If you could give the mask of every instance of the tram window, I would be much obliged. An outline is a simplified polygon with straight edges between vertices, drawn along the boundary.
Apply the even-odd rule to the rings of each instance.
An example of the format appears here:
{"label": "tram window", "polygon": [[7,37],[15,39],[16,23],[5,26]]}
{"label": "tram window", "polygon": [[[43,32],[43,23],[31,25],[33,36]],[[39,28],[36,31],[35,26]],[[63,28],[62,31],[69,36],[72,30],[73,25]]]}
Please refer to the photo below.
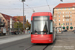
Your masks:
{"label": "tram window", "polygon": [[51,20],[50,25],[50,32],[53,32],[53,22]]}

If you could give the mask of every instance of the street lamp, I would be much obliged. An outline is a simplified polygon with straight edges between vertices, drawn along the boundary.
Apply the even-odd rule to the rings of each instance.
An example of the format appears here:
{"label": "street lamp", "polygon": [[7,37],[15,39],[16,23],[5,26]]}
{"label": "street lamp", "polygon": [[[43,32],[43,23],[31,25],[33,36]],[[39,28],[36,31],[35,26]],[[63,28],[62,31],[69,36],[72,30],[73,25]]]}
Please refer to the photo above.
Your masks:
{"label": "street lamp", "polygon": [[25,28],[24,25],[25,27],[24,22],[24,4],[25,0],[22,0],[23,4],[23,28]]}

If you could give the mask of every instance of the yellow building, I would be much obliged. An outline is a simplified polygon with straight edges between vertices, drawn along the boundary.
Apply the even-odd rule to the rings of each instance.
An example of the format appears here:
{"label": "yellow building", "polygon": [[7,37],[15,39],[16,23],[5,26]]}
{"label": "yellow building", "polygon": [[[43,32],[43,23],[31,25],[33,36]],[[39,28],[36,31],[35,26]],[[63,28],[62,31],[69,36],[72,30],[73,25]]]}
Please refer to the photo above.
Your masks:
{"label": "yellow building", "polygon": [[[53,12],[53,15],[54,27],[63,27],[63,29],[71,30],[74,30],[75,28],[75,3],[62,3],[58,4],[55,8],[54,6]],[[72,28],[73,28],[74,29],[72,29]]]}

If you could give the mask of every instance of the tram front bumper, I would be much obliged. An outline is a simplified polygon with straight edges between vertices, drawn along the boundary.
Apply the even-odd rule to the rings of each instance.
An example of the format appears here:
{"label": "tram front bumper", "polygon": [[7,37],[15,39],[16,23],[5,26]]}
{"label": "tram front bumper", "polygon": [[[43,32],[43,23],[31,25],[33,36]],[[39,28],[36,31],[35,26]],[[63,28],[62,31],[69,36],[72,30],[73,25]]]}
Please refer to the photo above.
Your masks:
{"label": "tram front bumper", "polygon": [[31,42],[34,43],[53,43],[53,40],[50,38],[31,38]]}

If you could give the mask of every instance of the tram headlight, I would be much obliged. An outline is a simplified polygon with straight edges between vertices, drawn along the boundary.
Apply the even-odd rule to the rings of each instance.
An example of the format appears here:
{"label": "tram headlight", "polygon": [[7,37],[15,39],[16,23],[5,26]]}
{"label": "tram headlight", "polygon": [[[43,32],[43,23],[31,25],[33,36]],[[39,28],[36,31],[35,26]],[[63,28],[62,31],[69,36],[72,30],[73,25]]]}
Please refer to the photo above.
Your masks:
{"label": "tram headlight", "polygon": [[46,34],[48,33],[43,33]]}
{"label": "tram headlight", "polygon": [[39,33],[34,33],[37,34]]}
{"label": "tram headlight", "polygon": [[51,41],[50,39],[49,41]]}

